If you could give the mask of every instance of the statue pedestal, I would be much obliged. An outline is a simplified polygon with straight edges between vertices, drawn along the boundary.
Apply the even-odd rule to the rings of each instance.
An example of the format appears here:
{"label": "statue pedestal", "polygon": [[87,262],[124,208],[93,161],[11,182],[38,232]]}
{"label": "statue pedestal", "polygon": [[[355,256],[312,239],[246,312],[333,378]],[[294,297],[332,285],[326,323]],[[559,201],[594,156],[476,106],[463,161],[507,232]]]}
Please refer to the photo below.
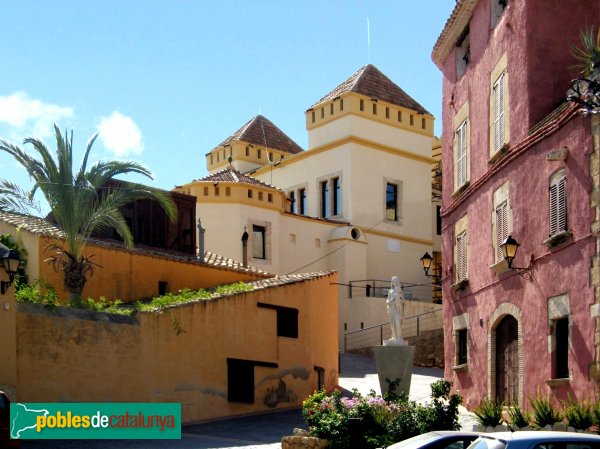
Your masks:
{"label": "statue pedestal", "polygon": [[[382,395],[388,392],[389,383],[385,380],[388,379],[391,383],[399,379],[399,383],[394,392],[398,394],[403,391],[408,394],[410,389],[414,356],[414,346],[407,346],[405,340],[388,340],[384,342],[384,346],[375,346],[373,349]],[[389,344],[390,341],[394,341],[399,343]]]}

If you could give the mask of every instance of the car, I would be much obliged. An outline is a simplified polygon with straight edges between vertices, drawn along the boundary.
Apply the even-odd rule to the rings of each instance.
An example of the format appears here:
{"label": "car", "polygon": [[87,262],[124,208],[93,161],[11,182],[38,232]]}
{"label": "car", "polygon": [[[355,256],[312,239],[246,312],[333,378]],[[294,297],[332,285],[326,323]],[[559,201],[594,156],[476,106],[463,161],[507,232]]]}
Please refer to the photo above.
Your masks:
{"label": "car", "polygon": [[516,431],[514,432],[502,432],[483,434],[470,445],[468,449],[600,449],[600,435],[583,433],[552,431]]}
{"label": "car", "polygon": [[388,449],[465,449],[482,434],[477,432],[457,431],[432,431],[402,441],[389,446]]}
{"label": "car", "polygon": [[10,440],[10,400],[6,394],[2,391],[0,391],[0,448],[14,448],[19,447],[19,440]]}

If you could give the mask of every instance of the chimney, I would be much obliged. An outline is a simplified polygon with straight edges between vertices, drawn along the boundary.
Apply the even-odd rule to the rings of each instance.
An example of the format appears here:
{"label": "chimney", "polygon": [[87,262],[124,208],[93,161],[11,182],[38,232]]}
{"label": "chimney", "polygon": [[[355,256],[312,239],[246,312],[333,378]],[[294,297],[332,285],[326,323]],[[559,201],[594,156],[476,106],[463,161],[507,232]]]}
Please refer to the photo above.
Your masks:
{"label": "chimney", "polygon": [[198,253],[197,257],[200,262],[204,264],[204,251],[205,253],[204,238],[205,230],[201,225],[201,221],[199,217],[197,226],[198,228]]}

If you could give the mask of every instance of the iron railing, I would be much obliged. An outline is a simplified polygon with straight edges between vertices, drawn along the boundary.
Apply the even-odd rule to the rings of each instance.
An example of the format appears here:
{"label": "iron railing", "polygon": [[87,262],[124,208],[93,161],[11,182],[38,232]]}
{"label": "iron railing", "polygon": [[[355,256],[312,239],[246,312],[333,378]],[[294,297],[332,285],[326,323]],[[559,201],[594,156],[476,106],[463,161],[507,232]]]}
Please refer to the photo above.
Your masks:
{"label": "iron railing", "polygon": [[[348,298],[359,297],[364,297],[387,298],[388,292],[390,288],[390,280],[366,279],[368,280],[356,280],[348,281]],[[417,300],[431,302],[432,296],[432,287],[429,285],[402,283],[402,288],[405,300]]]}
{"label": "iron railing", "polygon": [[[391,332],[389,323],[388,322],[357,330],[344,333],[344,352],[357,349],[366,348],[371,346],[382,345],[384,340],[391,338]],[[404,338],[408,337],[417,336],[424,332],[443,328],[443,321],[442,308],[440,308],[412,316],[404,318],[402,322],[402,333]]]}

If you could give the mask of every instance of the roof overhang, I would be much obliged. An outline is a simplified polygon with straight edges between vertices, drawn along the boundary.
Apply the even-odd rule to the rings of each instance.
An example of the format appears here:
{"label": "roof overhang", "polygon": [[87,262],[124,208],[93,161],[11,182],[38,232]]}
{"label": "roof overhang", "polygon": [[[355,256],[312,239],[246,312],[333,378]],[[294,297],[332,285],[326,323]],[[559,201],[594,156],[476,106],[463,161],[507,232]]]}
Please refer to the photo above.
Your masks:
{"label": "roof overhang", "polygon": [[457,0],[456,6],[452,12],[434,46],[432,53],[432,60],[441,71],[445,62],[452,49],[454,48],[461,37],[465,28],[468,26],[473,11],[479,0]]}

